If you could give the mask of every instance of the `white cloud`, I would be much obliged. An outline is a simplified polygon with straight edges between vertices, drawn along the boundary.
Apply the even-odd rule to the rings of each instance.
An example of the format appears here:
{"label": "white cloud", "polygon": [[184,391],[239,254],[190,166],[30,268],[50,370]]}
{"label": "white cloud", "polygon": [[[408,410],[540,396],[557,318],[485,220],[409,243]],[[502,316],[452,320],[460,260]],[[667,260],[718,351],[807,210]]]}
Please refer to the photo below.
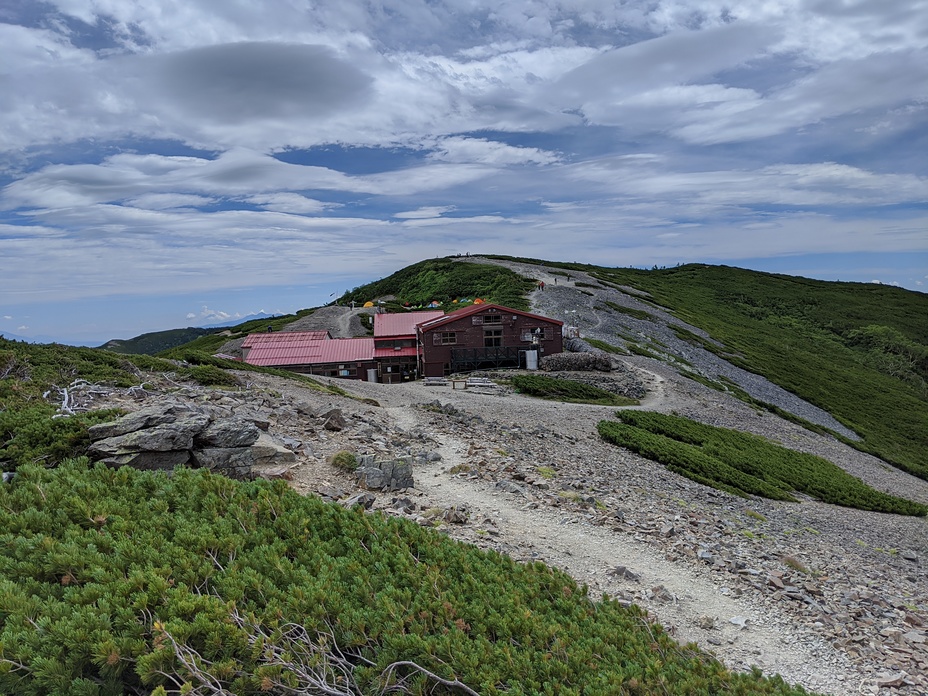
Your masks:
{"label": "white cloud", "polygon": [[205,206],[215,202],[215,198],[190,194],[172,193],[150,193],[126,200],[127,204],[135,207],[152,210],[168,210],[178,208]]}
{"label": "white cloud", "polygon": [[[0,7],[0,40],[4,53],[0,90],[17,98],[0,101],[0,165],[8,185],[0,191],[0,292],[13,316],[22,316],[16,303],[181,292],[195,293],[172,316],[213,297],[207,291],[247,285],[290,288],[367,271],[373,278],[422,258],[469,249],[625,265],[807,253],[926,251],[924,201],[928,199],[928,170],[921,154],[928,103],[928,7],[925,2],[846,2],[842,0],[783,0],[733,4],[724,0],[515,0],[450,0],[276,4],[272,13],[259,3],[216,3],[209,0],[53,0],[29,5],[28,27],[15,24],[28,2]],[[875,267],[862,278],[916,276]]]}
{"label": "white cloud", "polygon": [[249,196],[242,199],[250,203],[260,206],[266,210],[294,214],[312,214],[319,213],[332,208],[339,207],[338,204],[327,203],[294,193],[276,193],[254,196]]}
{"label": "white cloud", "polygon": [[472,162],[498,167],[521,165],[544,165],[556,163],[560,159],[556,154],[529,147],[516,147],[483,139],[456,137],[442,138],[435,144],[435,149],[429,156],[430,160],[461,163]]}
{"label": "white cloud", "polygon": [[452,212],[455,208],[454,206],[432,206],[416,209],[418,210],[395,213],[392,217],[403,219],[414,219],[435,218],[440,216],[447,212]]}

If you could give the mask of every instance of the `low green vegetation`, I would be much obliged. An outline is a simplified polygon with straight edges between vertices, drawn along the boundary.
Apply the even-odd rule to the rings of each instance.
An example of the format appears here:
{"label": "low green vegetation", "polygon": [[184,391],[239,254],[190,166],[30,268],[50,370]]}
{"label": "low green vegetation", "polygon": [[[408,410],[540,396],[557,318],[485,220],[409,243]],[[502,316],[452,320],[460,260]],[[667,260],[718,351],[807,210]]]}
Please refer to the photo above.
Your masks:
{"label": "low green vegetation", "polygon": [[645,411],[622,411],[617,413],[621,422],[601,421],[597,429],[604,439],[665,465],[668,469],[700,483],[743,496],[755,495],[777,500],[796,501],[793,493],[798,491],[826,502],[859,509],[908,515],[927,515],[928,507],[874,490],[829,461],[816,456],[787,449],[754,435],[698,423],[682,417]]}
{"label": "low green vegetation", "polygon": [[663,307],[690,324],[705,331],[724,348],[693,335],[684,336],[741,367],[761,375],[823,409],[862,437],[861,441],[849,443],[923,479],[928,476],[928,295],[877,284],[827,282],[720,266],[691,264],[669,269],[644,270],[590,267],[586,270],[599,279],[645,291]]}
{"label": "low green vegetation", "polygon": [[348,471],[353,471],[358,468],[358,460],[355,454],[346,450],[340,450],[330,457],[330,463],[336,467]]}
{"label": "low green vegetation", "polygon": [[89,443],[86,431],[90,425],[112,419],[117,413],[113,410],[85,410],[71,407],[75,394],[80,391],[79,383],[114,388],[145,387],[146,375],[161,375],[176,386],[186,383],[237,389],[239,380],[229,369],[269,373],[295,380],[310,388],[342,393],[340,389],[321,385],[310,378],[281,370],[260,368],[194,351],[175,349],[178,362],[144,355],[122,355],[98,349],[69,347],[57,344],[30,344],[0,339],[0,468],[10,471],[25,463],[40,462],[51,467],[63,459],[83,455]]}
{"label": "low green vegetation", "polygon": [[609,301],[603,302],[611,309],[616,312],[624,314],[640,320],[653,320],[652,315],[645,311],[628,307]]}
{"label": "low green vegetation", "polygon": [[427,259],[407,267],[381,280],[366,284],[348,292],[339,299],[341,303],[351,302],[362,303],[381,297],[392,296],[396,298],[391,302],[400,307],[408,303],[413,306],[425,305],[433,301],[441,302],[445,310],[453,309],[452,300],[472,300],[478,297],[486,301],[522,310],[529,310],[527,294],[536,288],[536,281],[497,265],[455,261],[450,258]]}
{"label": "low green vegetation", "polygon": [[512,378],[512,384],[519,392],[532,396],[565,402],[586,404],[623,406],[637,404],[637,401],[594,386],[570,380],[549,377],[541,375],[517,375]]}
{"label": "low green vegetation", "polygon": [[605,352],[615,354],[628,354],[628,351],[623,348],[614,345],[604,341],[592,338],[584,338],[585,342],[594,347]]}
{"label": "low green vegetation", "polygon": [[335,693],[375,694],[403,685],[412,695],[461,693],[462,689],[437,683],[462,684],[481,694],[771,694],[790,696],[807,692],[758,673],[734,674],[692,645],[680,646],[636,608],[592,599],[566,575],[539,563],[519,564],[505,556],[461,544],[407,521],[345,508],[296,494],[282,482],[237,482],[202,471],[177,470],[173,476],[69,461],[54,470],[26,464],[12,483],[0,487],[0,692],[22,696],[215,693],[324,693],[308,681],[314,674]]}
{"label": "low green vegetation", "polygon": [[664,357],[645,346],[643,346],[636,342],[632,341],[628,341],[626,345],[629,352],[633,354],[661,361],[665,361]]}

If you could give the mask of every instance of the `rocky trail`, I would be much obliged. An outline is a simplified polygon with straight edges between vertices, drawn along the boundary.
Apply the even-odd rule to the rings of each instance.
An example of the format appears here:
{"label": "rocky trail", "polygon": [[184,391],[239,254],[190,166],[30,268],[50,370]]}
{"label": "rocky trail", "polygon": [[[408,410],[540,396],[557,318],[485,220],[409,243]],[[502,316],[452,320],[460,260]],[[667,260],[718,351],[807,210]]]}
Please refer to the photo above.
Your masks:
{"label": "rocky trail", "polygon": [[[684,480],[658,465],[603,443],[595,433],[595,422],[614,413],[611,408],[540,401],[502,390],[493,393],[425,387],[420,383],[393,385],[339,382],[357,397],[377,400],[381,407],[338,404],[354,425],[315,443],[313,461],[294,469],[294,485],[304,492],[338,493],[343,500],[359,490],[351,477],[326,465],[324,459],[339,448],[387,458],[422,453],[414,468],[414,489],[377,495],[372,507],[435,527],[452,537],[526,561],[542,560],[566,571],[598,597],[602,593],[646,608],[681,641],[696,641],[736,670],[755,665],[818,692],[840,695],[879,692],[926,693],[928,658],[924,627],[928,621],[925,520],[860,512],[809,501],[800,505],[737,498]],[[677,379],[653,365],[639,374],[650,390],[642,405],[662,410],[708,410],[724,422],[738,421],[744,429],[784,435],[798,426],[755,412],[731,397]],[[871,482],[895,488],[899,474],[835,441],[809,433],[812,451],[843,448],[842,457],[869,471]],[[909,497],[925,498],[928,485],[908,476]]]}

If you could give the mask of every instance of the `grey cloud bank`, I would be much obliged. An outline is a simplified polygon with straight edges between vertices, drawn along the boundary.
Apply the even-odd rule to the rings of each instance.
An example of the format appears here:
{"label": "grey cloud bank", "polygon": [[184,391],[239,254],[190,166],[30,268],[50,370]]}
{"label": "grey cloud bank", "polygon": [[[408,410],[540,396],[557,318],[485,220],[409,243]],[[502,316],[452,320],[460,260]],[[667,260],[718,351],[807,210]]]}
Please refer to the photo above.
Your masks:
{"label": "grey cloud bank", "polygon": [[615,265],[667,265],[688,261],[721,262],[833,279],[888,282],[922,291],[928,272],[928,159],[928,85],[928,1],[886,3],[797,0],[730,4],[712,0],[510,3],[388,0],[374,8],[366,3],[255,2],[59,0],[0,7],[0,94],[0,131],[0,331],[86,342],[182,325],[207,305],[218,313],[245,315],[267,306],[284,311],[324,303],[334,294],[427,257],[464,251],[505,253]]}

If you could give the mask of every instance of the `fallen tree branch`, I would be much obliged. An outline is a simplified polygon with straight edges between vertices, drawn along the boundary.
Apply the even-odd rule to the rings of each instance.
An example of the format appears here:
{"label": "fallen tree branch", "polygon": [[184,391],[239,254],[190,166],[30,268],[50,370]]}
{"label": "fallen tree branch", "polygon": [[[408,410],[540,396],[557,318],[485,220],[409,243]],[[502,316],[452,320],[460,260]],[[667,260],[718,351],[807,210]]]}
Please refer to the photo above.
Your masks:
{"label": "fallen tree branch", "polygon": [[[356,667],[375,665],[357,650],[343,651],[337,644],[333,631],[315,631],[313,635],[302,624],[288,623],[271,631],[233,609],[231,617],[235,624],[245,631],[249,645],[261,648],[260,667],[278,667],[286,676],[289,683],[271,677],[237,671],[235,677],[250,676],[261,682],[261,689],[279,694],[338,696],[359,696],[364,693],[354,674]],[[191,690],[183,692],[195,696],[234,696],[210,671],[215,664],[192,648],[176,640],[157,620],[153,628],[159,639],[168,641],[174,650],[181,673],[158,672],[173,683]],[[383,685],[378,693],[411,693],[408,682],[412,675],[399,676],[399,670],[411,670],[442,686],[473,696],[480,695],[458,679],[446,679],[412,661],[402,660],[390,664],[380,673],[379,680]]]}
{"label": "fallen tree branch", "polygon": [[84,379],[77,379],[66,387],[60,387],[56,385],[43,393],[43,398],[48,399],[54,392],[60,400],[57,414],[52,418],[64,417],[90,410],[90,404],[96,396],[105,396],[110,394],[113,389],[98,384],[94,384]]}

